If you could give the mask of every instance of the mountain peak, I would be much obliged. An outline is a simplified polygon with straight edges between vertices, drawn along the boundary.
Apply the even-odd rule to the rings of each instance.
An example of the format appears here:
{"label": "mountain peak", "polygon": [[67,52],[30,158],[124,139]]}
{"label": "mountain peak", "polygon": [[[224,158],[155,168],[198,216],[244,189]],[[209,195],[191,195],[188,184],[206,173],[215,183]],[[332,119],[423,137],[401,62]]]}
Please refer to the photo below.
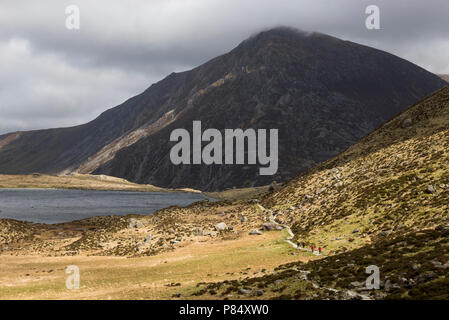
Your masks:
{"label": "mountain peak", "polygon": [[[0,137],[0,173],[27,173],[31,172],[54,173],[78,171],[121,177],[131,181],[167,187],[192,187],[208,191],[236,187],[249,187],[269,184],[273,181],[284,181],[334,156],[411,104],[447,84],[443,80],[411,63],[385,52],[318,33],[312,33],[286,27],[277,27],[254,35],[229,52],[191,70],[169,76],[155,84],[143,93],[108,111],[90,123],[72,128],[26,132],[13,140]],[[174,166],[170,160],[170,133],[179,127],[190,131],[193,120],[200,120],[204,128],[279,129],[279,170],[275,176],[259,176],[259,166],[236,166],[204,165],[192,167],[187,165]]]}
{"label": "mountain peak", "polygon": [[316,36],[321,34],[314,32],[310,32],[290,27],[284,26],[277,27],[261,31],[253,34],[247,39],[242,42],[240,46],[263,46],[264,44],[271,43],[275,41],[279,42],[292,41],[298,42],[299,41],[303,41],[308,38]]}

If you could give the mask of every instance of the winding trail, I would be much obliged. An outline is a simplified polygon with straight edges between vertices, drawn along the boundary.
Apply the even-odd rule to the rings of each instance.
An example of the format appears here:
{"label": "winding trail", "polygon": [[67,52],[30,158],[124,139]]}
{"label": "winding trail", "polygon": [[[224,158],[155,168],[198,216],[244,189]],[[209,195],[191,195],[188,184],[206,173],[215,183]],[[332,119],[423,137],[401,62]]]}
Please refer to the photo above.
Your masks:
{"label": "winding trail", "polygon": [[314,255],[321,256],[321,255],[319,252],[315,251],[312,252],[312,250],[307,248],[303,248],[296,244],[291,241],[294,237],[294,235],[290,228],[290,227],[287,226],[286,229],[289,234],[289,238],[288,236],[285,241],[286,242],[292,246],[293,248],[304,251],[313,253]]}
{"label": "winding trail", "polygon": [[[314,255],[321,256],[320,252],[315,251],[310,250],[312,249],[302,248],[296,244],[291,241],[294,237],[294,234],[289,226],[285,226],[285,228],[287,231],[289,235],[285,240],[285,242],[286,242],[295,249],[313,253]],[[259,204],[256,204],[256,205],[261,211],[270,213],[271,215],[272,211],[268,209]]]}

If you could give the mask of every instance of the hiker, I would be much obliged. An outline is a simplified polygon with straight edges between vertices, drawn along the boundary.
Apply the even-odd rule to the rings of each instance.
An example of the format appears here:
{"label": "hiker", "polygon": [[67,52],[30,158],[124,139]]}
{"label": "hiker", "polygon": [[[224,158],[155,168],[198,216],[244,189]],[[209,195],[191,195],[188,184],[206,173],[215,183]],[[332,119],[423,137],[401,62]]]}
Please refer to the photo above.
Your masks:
{"label": "hiker", "polygon": [[302,245],[302,247],[305,248],[305,242],[303,240]]}
{"label": "hiker", "polygon": [[320,246],[318,250],[319,252],[320,255],[322,251],[322,248]]}
{"label": "hiker", "polygon": [[311,248],[313,254],[314,251],[314,246],[312,244]]}
{"label": "hiker", "polygon": [[298,241],[297,243],[297,247],[299,250],[300,246],[300,241]]}

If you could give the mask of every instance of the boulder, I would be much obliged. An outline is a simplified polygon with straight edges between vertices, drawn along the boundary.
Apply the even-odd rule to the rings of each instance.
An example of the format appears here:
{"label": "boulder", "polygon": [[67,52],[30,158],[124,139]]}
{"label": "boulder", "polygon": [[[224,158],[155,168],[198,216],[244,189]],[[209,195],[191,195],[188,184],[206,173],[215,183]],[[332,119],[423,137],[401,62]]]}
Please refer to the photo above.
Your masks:
{"label": "boulder", "polygon": [[241,288],[240,290],[239,288],[239,293],[243,295],[247,295],[251,293],[251,290],[243,288]]}
{"label": "boulder", "polygon": [[403,120],[401,124],[401,127],[404,129],[409,127],[412,126],[413,123],[411,118],[407,118]]}
{"label": "boulder", "polygon": [[222,222],[215,225],[215,230],[220,231],[224,231],[228,228],[227,227],[226,223]]}
{"label": "boulder", "polygon": [[283,230],[283,227],[280,225],[276,223],[272,222],[268,222],[263,224],[263,229],[267,231],[276,231]]}
{"label": "boulder", "polygon": [[437,277],[437,275],[436,273],[432,271],[429,271],[427,272],[422,273],[418,276],[417,281],[419,283],[424,283],[429,281]]}
{"label": "boulder", "polygon": [[253,230],[249,232],[249,235],[262,235],[262,232],[258,230]]}
{"label": "boulder", "polygon": [[128,229],[129,228],[140,228],[144,227],[144,224],[140,221],[133,218],[132,217],[129,221]]}
{"label": "boulder", "polygon": [[343,181],[341,181],[337,182],[334,186],[336,188],[344,187],[342,186],[344,185]]}
{"label": "boulder", "polygon": [[264,290],[257,290],[255,293],[256,296],[261,296],[265,293]]}
{"label": "boulder", "polygon": [[430,194],[434,194],[437,193],[436,187],[433,185],[428,185],[426,191],[426,192]]}

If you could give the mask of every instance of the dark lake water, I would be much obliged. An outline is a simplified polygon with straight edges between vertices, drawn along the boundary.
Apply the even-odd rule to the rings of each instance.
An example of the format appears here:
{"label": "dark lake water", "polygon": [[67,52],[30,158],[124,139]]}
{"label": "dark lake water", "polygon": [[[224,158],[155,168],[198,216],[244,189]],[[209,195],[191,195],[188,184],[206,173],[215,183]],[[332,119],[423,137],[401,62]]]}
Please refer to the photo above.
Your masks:
{"label": "dark lake water", "polygon": [[157,210],[168,207],[172,205],[185,206],[192,203],[206,199],[203,195],[192,193],[131,192],[109,191],[56,190],[38,189],[0,189],[0,218],[9,218],[18,220],[52,224],[77,220],[88,218],[93,216],[112,215],[143,214],[149,214],[153,213]]}

